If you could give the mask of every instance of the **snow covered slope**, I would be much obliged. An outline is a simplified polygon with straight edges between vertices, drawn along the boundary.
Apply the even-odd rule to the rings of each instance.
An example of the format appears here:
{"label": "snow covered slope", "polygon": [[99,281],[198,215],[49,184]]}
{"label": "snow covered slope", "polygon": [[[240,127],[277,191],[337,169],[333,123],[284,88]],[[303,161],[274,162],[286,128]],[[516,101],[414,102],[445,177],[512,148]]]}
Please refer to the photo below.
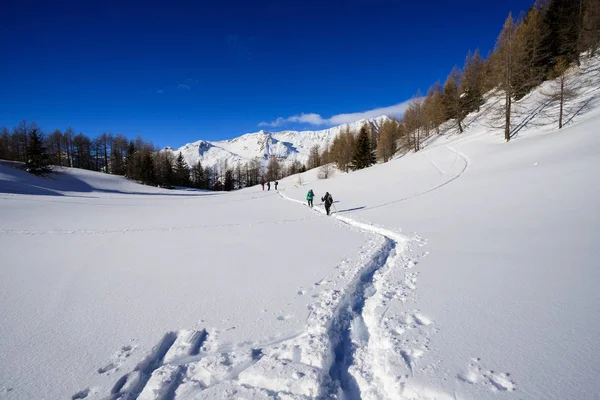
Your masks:
{"label": "snow covered slope", "polygon": [[189,166],[201,161],[203,165],[212,167],[216,165],[222,166],[226,161],[230,167],[238,162],[246,162],[258,157],[265,166],[270,156],[275,155],[284,163],[290,163],[296,160],[302,163],[307,163],[310,150],[314,145],[319,145],[321,149],[332,143],[333,139],[348,126],[351,131],[357,132],[364,123],[370,123],[379,128],[383,122],[389,119],[386,115],[375,118],[359,120],[353,123],[318,131],[292,131],[270,132],[263,130],[256,133],[249,133],[233,139],[213,142],[201,140],[196,142],[187,144],[178,149],[166,148],[176,155],[181,152]]}
{"label": "snow covered slope", "polygon": [[[21,399],[106,398],[120,377],[133,370],[162,337],[167,342],[176,336],[178,340],[166,360],[175,360],[204,351],[211,346],[218,357],[210,371],[199,374],[197,379],[210,384],[231,376],[232,372],[220,355],[231,353],[230,367],[241,368],[237,363],[253,361],[251,349],[302,335],[308,314],[307,303],[329,286],[328,282],[341,260],[353,258],[363,244],[363,235],[331,224],[317,215],[307,215],[302,209],[280,199],[273,191],[264,193],[253,190],[228,194],[169,191],[140,186],[117,177],[79,170],[67,170],[48,179],[36,177],[0,164],[0,323],[0,398]],[[321,241],[320,235],[339,238],[339,242],[322,246],[310,246]],[[151,352],[147,363],[140,368],[145,375],[157,366]],[[131,377],[121,391],[142,388]],[[198,388],[195,380],[189,390]]]}
{"label": "snow covered slope", "polygon": [[[597,399],[600,345],[600,268],[600,135],[600,77],[590,72],[578,77],[591,79],[579,92],[573,118],[561,132],[551,126],[552,105],[538,108],[539,90],[518,104],[531,112],[522,115],[523,126],[508,145],[499,131],[489,131],[489,108],[468,117],[466,134],[447,133],[430,141],[426,149],[365,170],[317,181],[312,170],[302,175],[306,184],[297,188],[297,176],[281,180],[279,193],[254,187],[231,193],[176,192],[142,187],[115,177],[71,169],[50,179],[36,178],[0,164],[0,398],[5,399],[303,399],[317,398],[370,399]],[[333,217],[326,217],[318,203],[312,210],[302,204],[309,187],[320,197],[328,190],[336,200]]]}
{"label": "snow covered slope", "polygon": [[[154,194],[174,194],[169,190],[138,184],[125,178],[91,171],[54,166],[52,174],[47,178],[35,176],[22,170],[19,163],[8,162],[0,160],[0,193],[7,195],[14,195],[18,194],[81,197],[87,192],[87,197],[107,196],[112,197],[117,195]],[[208,195],[213,192],[203,192]],[[193,191],[197,194],[202,191]],[[181,194],[186,192],[176,192]]]}

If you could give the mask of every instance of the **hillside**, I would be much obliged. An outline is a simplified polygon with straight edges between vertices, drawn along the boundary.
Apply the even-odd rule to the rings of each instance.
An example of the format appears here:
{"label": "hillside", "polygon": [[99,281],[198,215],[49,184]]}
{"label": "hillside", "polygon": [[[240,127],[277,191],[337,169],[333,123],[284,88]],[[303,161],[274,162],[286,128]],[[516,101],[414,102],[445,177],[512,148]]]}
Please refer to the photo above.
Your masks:
{"label": "hillside", "polygon": [[231,166],[239,162],[246,162],[258,158],[265,167],[269,158],[274,155],[285,164],[298,161],[304,164],[307,162],[311,148],[317,144],[322,149],[331,144],[333,140],[340,132],[348,127],[352,131],[357,132],[363,124],[368,123],[380,127],[382,123],[389,119],[386,115],[375,118],[359,120],[353,123],[316,131],[291,131],[271,132],[263,130],[255,133],[249,133],[233,139],[213,142],[202,140],[184,145],[178,149],[168,147],[164,149],[172,151],[176,156],[180,151],[189,165],[194,165],[199,161],[205,166],[213,167],[222,165],[226,162]]}

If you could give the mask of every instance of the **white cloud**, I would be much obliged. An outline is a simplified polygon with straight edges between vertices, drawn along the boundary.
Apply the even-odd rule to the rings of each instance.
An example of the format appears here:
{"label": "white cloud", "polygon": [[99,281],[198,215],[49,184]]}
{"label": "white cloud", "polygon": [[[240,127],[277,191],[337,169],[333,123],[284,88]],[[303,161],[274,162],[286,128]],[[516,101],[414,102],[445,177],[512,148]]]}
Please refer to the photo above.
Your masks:
{"label": "white cloud", "polygon": [[156,90],[156,94],[164,94],[164,90],[160,89],[158,90]]}
{"label": "white cloud", "polygon": [[178,84],[178,88],[180,89],[191,90],[191,86],[186,84],[180,84],[182,83]]}
{"label": "white cloud", "polygon": [[306,114],[302,113],[302,114],[290,117],[287,120],[290,122],[303,123],[315,125],[321,125],[326,123],[326,122],[319,114],[313,113]]}
{"label": "white cloud", "polygon": [[349,113],[335,115],[329,118],[323,118],[320,114],[313,113],[294,115],[286,118],[280,117],[270,122],[260,122],[258,126],[263,126],[276,127],[284,125],[287,123],[303,123],[313,125],[341,125],[368,118],[374,118],[382,115],[386,115],[390,117],[402,117],[410,102],[409,100],[387,107],[378,108],[361,112]]}

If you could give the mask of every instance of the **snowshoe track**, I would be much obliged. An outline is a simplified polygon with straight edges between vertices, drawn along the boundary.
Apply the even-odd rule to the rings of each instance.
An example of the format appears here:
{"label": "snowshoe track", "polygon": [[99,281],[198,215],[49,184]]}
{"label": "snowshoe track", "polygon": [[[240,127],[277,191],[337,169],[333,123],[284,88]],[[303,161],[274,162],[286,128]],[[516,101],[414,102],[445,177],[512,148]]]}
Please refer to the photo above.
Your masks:
{"label": "snowshoe track", "polygon": [[[315,285],[322,291],[316,296],[303,332],[263,344],[230,346],[223,347],[218,341],[218,330],[186,330],[167,332],[154,348],[134,369],[117,380],[106,400],[168,400],[186,398],[210,398],[217,393],[247,393],[255,398],[272,398],[282,395],[297,399],[343,397],[349,399],[372,398],[398,398],[426,348],[411,346],[407,340],[393,337],[388,331],[395,329],[414,330],[414,336],[423,339],[427,333],[435,331],[430,320],[415,310],[409,310],[403,323],[384,317],[394,300],[403,304],[412,299],[418,274],[413,269],[418,259],[407,254],[411,243],[423,244],[419,237],[408,237],[397,232],[334,213],[333,221],[366,234],[368,239],[356,260],[343,260],[338,267],[341,277],[333,287],[326,278]],[[400,379],[394,374],[394,367],[400,361],[408,373]],[[304,203],[287,198],[280,190],[279,194],[283,199]],[[313,211],[325,213],[320,207],[314,206]]]}
{"label": "snowshoe track", "polygon": [[[408,254],[412,243],[422,246],[425,242],[417,236],[409,237],[388,229],[356,220],[336,213],[332,215],[334,219],[353,229],[357,229],[379,240],[374,255],[362,262],[353,282],[346,287],[346,293],[337,305],[337,312],[330,322],[329,339],[334,355],[329,374],[330,382],[326,382],[323,393],[348,399],[372,398],[377,399],[394,399],[403,394],[406,383],[413,375],[413,371],[419,359],[429,348],[415,343],[428,343],[430,336],[437,331],[430,319],[414,310],[407,311],[404,322],[384,317],[394,300],[403,305],[415,297],[414,292],[418,275],[413,269],[418,263],[418,257]],[[302,204],[303,202],[287,197],[280,192],[281,198]],[[411,331],[405,339],[399,332],[404,332]],[[320,207],[313,207],[316,212],[325,213]],[[403,375],[397,375],[403,368],[408,372]],[[469,163],[465,160],[465,170]],[[460,174],[449,181],[456,179]]]}

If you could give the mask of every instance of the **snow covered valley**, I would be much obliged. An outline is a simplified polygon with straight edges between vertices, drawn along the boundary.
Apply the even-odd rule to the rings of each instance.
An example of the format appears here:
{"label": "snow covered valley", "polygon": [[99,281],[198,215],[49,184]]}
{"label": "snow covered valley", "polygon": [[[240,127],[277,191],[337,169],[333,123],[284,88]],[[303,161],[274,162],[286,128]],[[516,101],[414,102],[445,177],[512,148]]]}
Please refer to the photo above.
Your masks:
{"label": "snow covered valley", "polygon": [[[305,399],[309,398],[382,399],[592,399],[600,397],[600,291],[600,150],[598,89],[586,93],[591,109],[557,132],[548,124],[523,130],[508,145],[499,132],[491,130],[473,114],[467,133],[440,135],[421,151],[360,171],[317,181],[315,170],[303,174],[303,186],[294,175],[280,182],[278,193],[255,187],[229,193],[171,191],[138,185],[123,178],[74,169],[61,169],[48,178],[34,177],[8,164],[0,164],[0,399]],[[312,210],[304,205],[306,192],[312,188],[318,199],[328,190],[335,199],[333,216],[327,217],[319,203]]]}

